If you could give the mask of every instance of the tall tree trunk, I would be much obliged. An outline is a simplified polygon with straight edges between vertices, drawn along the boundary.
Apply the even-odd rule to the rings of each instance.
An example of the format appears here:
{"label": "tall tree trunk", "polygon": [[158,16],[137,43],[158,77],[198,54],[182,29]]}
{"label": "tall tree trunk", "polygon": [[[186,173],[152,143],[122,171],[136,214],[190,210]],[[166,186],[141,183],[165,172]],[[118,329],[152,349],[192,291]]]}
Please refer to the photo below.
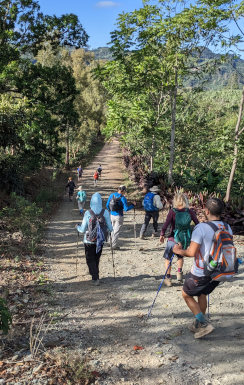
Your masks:
{"label": "tall tree trunk", "polygon": [[151,150],[150,165],[150,169],[151,173],[153,171],[154,161],[155,145],[155,135],[153,135],[152,145]]}
{"label": "tall tree trunk", "polygon": [[231,170],[227,187],[225,199],[226,202],[229,202],[230,198],[230,193],[233,181],[236,168],[237,164],[238,150],[238,140],[240,133],[244,130],[239,131],[240,129],[240,125],[242,116],[244,101],[244,87],[243,87],[241,100],[240,103],[238,118],[237,123],[235,129],[234,149],[234,156]]}
{"label": "tall tree trunk", "polygon": [[69,126],[67,123],[66,128],[66,150],[65,165],[67,169],[69,166],[70,155],[69,148]]}
{"label": "tall tree trunk", "polygon": [[171,95],[171,133],[170,152],[170,161],[168,175],[168,183],[172,185],[174,181],[173,180],[173,166],[174,162],[175,140],[175,131],[176,111],[176,102],[178,87],[178,73],[176,69],[175,74],[175,85]]}

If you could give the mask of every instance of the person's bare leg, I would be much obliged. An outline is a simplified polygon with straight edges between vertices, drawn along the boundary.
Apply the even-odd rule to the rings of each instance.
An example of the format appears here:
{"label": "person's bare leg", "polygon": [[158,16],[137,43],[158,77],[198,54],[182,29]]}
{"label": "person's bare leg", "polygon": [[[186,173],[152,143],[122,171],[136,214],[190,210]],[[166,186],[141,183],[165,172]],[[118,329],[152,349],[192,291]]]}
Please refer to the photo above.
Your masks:
{"label": "person's bare leg", "polygon": [[207,305],[207,296],[203,294],[201,294],[198,298],[198,303],[202,313],[204,314],[206,313]]}
{"label": "person's bare leg", "polygon": [[199,303],[192,297],[188,295],[182,290],[182,294],[183,298],[185,301],[187,305],[194,315],[200,314],[201,310]]}

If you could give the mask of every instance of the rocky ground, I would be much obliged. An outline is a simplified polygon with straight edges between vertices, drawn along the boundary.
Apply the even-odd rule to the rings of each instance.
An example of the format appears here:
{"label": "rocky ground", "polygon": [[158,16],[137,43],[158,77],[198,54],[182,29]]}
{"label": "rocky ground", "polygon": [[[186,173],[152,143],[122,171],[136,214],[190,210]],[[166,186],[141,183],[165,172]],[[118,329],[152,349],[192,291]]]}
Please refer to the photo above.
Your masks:
{"label": "rocky ground", "polygon": [[[163,286],[159,294],[150,318],[147,319],[148,310],[156,294],[164,270],[162,257],[165,245],[160,245],[158,238],[151,238],[152,228],[150,224],[147,238],[141,241],[138,237],[144,214],[142,210],[136,210],[136,218],[132,210],[125,214],[125,220],[120,239],[120,250],[114,252],[115,279],[110,249],[107,244],[104,248],[100,264],[101,285],[97,287],[92,286],[84,255],[84,248],[75,230],[75,224],[81,221],[75,201],[70,203],[66,196],[63,203],[48,227],[45,259],[51,283],[48,304],[49,311],[59,320],[51,325],[44,338],[45,346],[62,346],[69,350],[71,354],[78,354],[86,358],[97,375],[96,383],[102,385],[122,384],[145,385],[173,384],[186,385],[240,385],[244,383],[243,344],[244,331],[243,327],[244,309],[243,299],[244,289],[244,269],[241,264],[240,273],[232,283],[226,283],[220,286],[210,296],[210,315],[212,323],[216,328],[212,334],[200,340],[194,340],[193,334],[186,327],[192,322],[192,316],[181,297],[181,285],[174,280],[174,285],[170,288]],[[117,186],[123,182],[125,176],[118,142],[114,141],[105,146],[90,165],[84,171],[82,184],[88,195],[87,209],[91,195],[96,191],[100,192],[105,203],[109,194],[117,189]],[[102,178],[94,188],[92,175],[100,162],[103,167]],[[244,256],[244,238],[235,236],[235,240],[239,256]],[[186,260],[183,269],[185,273],[190,270],[191,262]],[[166,211],[160,214],[160,229],[165,217]],[[173,264],[173,275],[176,270]],[[78,264],[76,271],[77,252]],[[135,240],[135,229],[137,236]]]}

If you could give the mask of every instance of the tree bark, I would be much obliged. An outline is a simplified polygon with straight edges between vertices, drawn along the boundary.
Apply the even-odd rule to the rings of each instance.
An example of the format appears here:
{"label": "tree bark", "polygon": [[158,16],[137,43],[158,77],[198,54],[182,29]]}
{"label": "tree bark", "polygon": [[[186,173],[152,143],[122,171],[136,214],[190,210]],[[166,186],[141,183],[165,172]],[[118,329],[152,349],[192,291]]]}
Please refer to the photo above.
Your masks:
{"label": "tree bark", "polygon": [[234,156],[231,170],[228,183],[225,197],[225,201],[228,202],[229,202],[230,198],[230,194],[235,172],[237,166],[238,150],[238,140],[239,136],[243,130],[239,131],[240,129],[241,120],[242,116],[244,101],[244,87],[243,87],[241,100],[240,103],[238,118],[237,123],[235,129],[234,148]]}
{"label": "tree bark", "polygon": [[67,123],[66,128],[66,152],[65,163],[65,167],[68,168],[69,166],[70,153],[69,152],[69,126]]}
{"label": "tree bark", "polygon": [[170,161],[168,175],[168,181],[170,185],[172,185],[174,181],[173,180],[173,166],[174,162],[175,140],[175,131],[176,111],[176,102],[178,87],[178,73],[176,69],[175,74],[175,84],[171,97],[171,107],[172,105],[171,112],[171,133],[170,152]]}

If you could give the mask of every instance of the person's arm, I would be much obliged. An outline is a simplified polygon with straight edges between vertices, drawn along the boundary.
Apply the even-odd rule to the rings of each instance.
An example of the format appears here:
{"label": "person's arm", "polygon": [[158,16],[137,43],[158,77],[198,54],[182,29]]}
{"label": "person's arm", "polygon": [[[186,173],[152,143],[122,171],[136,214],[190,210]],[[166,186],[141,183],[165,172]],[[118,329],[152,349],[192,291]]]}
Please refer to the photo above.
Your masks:
{"label": "person's arm", "polygon": [[153,205],[160,210],[163,208],[163,204],[162,203],[159,195],[157,194],[156,194],[153,199]]}
{"label": "person's arm", "polygon": [[81,233],[85,233],[86,229],[87,231],[88,225],[88,217],[89,213],[87,210],[83,218],[83,220],[81,225],[76,225],[76,227],[77,231]]}
{"label": "person's arm", "polygon": [[173,216],[173,211],[171,208],[168,214],[165,222],[161,230],[160,237],[159,239],[160,243],[164,243],[164,235],[167,228],[170,224],[172,222]]}
{"label": "person's arm", "polygon": [[134,204],[132,204],[128,206],[127,199],[123,196],[122,195],[121,201],[123,205],[123,210],[126,212],[134,208]]}
{"label": "person's arm", "polygon": [[198,219],[194,210],[192,209],[188,210],[190,211],[191,218],[195,224],[196,226],[199,222]]}
{"label": "person's arm", "polygon": [[109,213],[106,209],[104,212],[104,216],[108,230],[110,233],[114,230],[113,229]]}
{"label": "person's arm", "polygon": [[107,209],[110,213],[110,209],[109,204],[111,199],[111,195],[110,195],[107,201],[106,206]]}
{"label": "person's arm", "polygon": [[193,241],[191,241],[190,246],[185,250],[184,251],[180,245],[178,245],[178,244],[173,247],[173,252],[178,255],[180,255],[184,257],[195,257],[195,256],[199,250],[200,246],[201,245]]}

